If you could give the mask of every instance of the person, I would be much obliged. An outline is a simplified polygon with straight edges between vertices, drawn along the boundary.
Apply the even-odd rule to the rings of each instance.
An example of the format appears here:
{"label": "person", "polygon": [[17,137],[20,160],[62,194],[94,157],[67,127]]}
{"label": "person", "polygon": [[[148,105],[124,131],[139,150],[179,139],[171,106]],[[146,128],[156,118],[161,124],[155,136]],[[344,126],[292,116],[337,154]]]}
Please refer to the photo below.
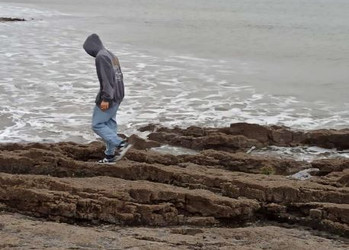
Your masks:
{"label": "person", "polygon": [[84,50],[91,56],[95,58],[95,64],[100,87],[99,91],[96,97],[92,120],[92,128],[94,132],[102,138],[106,145],[105,156],[99,163],[112,163],[121,159],[126,153],[130,149],[131,145],[120,138],[117,134],[117,126],[116,115],[119,107],[124,97],[124,87],[123,76],[118,58],[111,52],[104,47],[101,40],[97,34],[91,34],[86,40],[83,45]]}

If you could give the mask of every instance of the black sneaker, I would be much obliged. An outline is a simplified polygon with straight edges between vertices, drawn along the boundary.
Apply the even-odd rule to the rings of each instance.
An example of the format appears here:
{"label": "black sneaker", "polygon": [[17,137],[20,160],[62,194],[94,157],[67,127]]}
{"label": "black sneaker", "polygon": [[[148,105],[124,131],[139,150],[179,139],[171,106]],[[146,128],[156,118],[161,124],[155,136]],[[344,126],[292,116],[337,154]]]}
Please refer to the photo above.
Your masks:
{"label": "black sneaker", "polygon": [[98,161],[98,163],[107,164],[111,164],[116,162],[116,156],[107,156],[103,159]]}
{"label": "black sneaker", "polygon": [[132,145],[126,142],[122,142],[119,146],[118,148],[118,152],[116,154],[114,158],[116,162],[117,161],[118,161],[122,159],[130,148],[132,147]]}

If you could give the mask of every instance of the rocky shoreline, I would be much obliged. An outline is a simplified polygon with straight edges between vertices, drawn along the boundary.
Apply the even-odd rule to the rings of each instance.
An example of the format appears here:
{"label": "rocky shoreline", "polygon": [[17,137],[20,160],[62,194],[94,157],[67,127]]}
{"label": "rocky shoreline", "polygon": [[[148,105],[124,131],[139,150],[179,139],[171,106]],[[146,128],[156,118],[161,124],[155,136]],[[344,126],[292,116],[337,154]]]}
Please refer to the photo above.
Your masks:
{"label": "rocky shoreline", "polygon": [[[125,247],[139,247],[144,243],[144,249],[151,249],[156,245],[162,249],[251,249],[279,249],[280,242],[284,242],[286,249],[335,249],[345,249],[349,235],[349,158],[322,159],[308,162],[245,153],[250,149],[273,145],[291,147],[301,145],[317,146],[345,150],[349,149],[349,129],[337,130],[293,131],[288,128],[275,126],[268,127],[253,124],[237,123],[225,128],[210,128],[190,127],[186,129],[149,125],[139,130],[149,132],[147,141],[133,134],[128,140],[135,145],[123,160],[114,165],[101,165],[94,162],[102,157],[103,145],[100,141],[85,145],[68,142],[54,143],[0,144],[0,238],[11,238],[17,248],[22,244],[20,239],[9,231],[14,227],[9,221],[15,220],[26,225],[32,220],[41,228],[50,225],[55,234],[63,228],[74,228],[88,234],[97,231],[107,235],[115,231],[127,238],[113,242],[110,238],[108,244],[116,244],[122,241]],[[197,154],[165,154],[152,149],[166,144],[196,150]],[[302,181],[289,178],[292,174],[308,168],[318,168],[315,177]],[[25,233],[45,243],[45,239],[36,235],[34,226]],[[314,229],[336,239],[330,239],[314,235],[310,229]],[[139,235],[126,242],[130,230]],[[230,241],[238,234],[241,240]],[[88,228],[70,224],[91,225]],[[285,225],[293,225],[293,229],[286,229]],[[106,242],[100,242],[100,247],[106,247]],[[304,233],[308,239],[299,239]],[[6,242],[2,242],[0,246],[7,247]],[[280,227],[274,223],[284,223]],[[32,216],[40,219],[28,219]]]}

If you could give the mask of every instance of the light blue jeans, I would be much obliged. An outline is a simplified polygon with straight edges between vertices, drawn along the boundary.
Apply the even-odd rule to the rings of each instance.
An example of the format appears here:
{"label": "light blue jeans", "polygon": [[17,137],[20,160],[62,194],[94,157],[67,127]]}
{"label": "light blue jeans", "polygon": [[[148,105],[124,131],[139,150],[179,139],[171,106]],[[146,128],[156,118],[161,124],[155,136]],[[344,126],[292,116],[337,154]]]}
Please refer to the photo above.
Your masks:
{"label": "light blue jeans", "polygon": [[123,140],[117,135],[117,128],[116,115],[119,105],[115,104],[107,110],[103,111],[96,105],[93,112],[92,123],[92,127],[93,131],[103,139],[106,145],[105,155],[114,155],[116,147],[118,147]]}

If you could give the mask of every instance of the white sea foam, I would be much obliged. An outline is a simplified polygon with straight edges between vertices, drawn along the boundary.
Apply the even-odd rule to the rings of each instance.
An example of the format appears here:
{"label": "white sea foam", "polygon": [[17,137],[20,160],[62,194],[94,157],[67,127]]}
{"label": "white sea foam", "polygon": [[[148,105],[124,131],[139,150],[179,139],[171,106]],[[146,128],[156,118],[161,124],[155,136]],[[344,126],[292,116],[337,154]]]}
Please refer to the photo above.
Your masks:
{"label": "white sea foam", "polygon": [[252,151],[252,154],[257,155],[265,155],[283,158],[288,158],[295,159],[301,161],[311,162],[315,160],[323,159],[328,158],[337,158],[335,157],[349,158],[349,151],[338,151],[335,149],[327,149],[319,147],[313,147],[315,146],[309,147],[305,146],[291,147],[285,147],[271,146],[268,147]]}

